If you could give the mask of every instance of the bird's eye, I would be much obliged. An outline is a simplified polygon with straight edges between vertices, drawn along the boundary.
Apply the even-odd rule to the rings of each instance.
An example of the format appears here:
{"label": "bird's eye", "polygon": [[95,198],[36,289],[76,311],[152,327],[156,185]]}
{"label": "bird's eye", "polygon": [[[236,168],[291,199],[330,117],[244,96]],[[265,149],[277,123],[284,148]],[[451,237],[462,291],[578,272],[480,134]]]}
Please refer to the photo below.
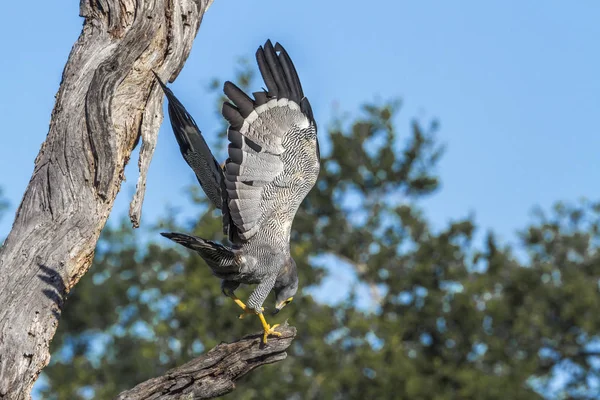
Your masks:
{"label": "bird's eye", "polygon": [[285,302],[286,305],[290,303],[293,299],[293,297],[289,297],[291,298],[288,298]]}

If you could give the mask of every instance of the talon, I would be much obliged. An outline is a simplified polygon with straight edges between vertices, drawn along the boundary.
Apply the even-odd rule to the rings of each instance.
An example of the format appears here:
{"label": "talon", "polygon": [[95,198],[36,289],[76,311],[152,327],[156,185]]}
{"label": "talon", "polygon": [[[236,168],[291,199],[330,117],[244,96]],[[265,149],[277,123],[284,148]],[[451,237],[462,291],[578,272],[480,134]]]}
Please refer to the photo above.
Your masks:
{"label": "talon", "polygon": [[[239,317],[239,319],[241,319],[245,318],[246,315],[251,314],[256,314],[256,312],[248,307],[246,307],[243,312]],[[264,309],[265,308],[261,307],[261,311],[264,311]]]}
{"label": "talon", "polygon": [[269,335],[281,337],[279,336],[283,335],[279,332],[275,332],[275,328],[279,326],[279,324],[274,324],[276,325],[271,326],[267,323],[262,313],[259,313],[258,315],[262,323],[264,331],[263,338],[263,343],[267,344],[267,339]]}
{"label": "talon", "polygon": [[271,327],[269,327],[266,329],[265,329],[263,337],[263,343],[267,344],[267,337],[270,335],[280,337],[282,334],[280,332],[276,332],[274,329],[280,325],[278,324],[276,324]]}
{"label": "talon", "polygon": [[[242,308],[243,312],[244,313],[239,316],[239,319],[243,319],[247,314],[256,314],[256,312],[252,309],[251,309],[238,298],[233,294],[227,295],[232,298],[237,305],[241,308]],[[261,307],[261,312],[263,312],[265,308]]]}

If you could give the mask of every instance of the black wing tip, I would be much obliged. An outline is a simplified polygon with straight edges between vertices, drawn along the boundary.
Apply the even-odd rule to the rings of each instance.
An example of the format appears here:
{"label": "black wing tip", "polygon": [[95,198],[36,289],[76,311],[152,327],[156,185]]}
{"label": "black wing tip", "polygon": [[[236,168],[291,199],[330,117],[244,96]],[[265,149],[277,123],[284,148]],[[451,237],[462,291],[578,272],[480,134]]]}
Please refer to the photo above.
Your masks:
{"label": "black wing tip", "polygon": [[268,97],[278,97],[278,89],[276,84],[270,67],[266,58],[264,47],[260,45],[256,52],[256,61],[258,65],[260,73],[264,82],[267,87],[266,93]]}
{"label": "black wing tip", "polygon": [[241,165],[243,161],[243,151],[240,149],[230,146],[228,149],[229,158],[231,159],[231,162],[236,164]]}
{"label": "black wing tip", "polygon": [[275,51],[284,52],[286,52],[287,53],[284,47],[278,42],[277,41],[274,47]]}
{"label": "black wing tip", "polygon": [[287,98],[293,100],[295,98],[291,89],[293,85],[293,77],[291,80],[287,69],[285,64],[284,66],[284,61],[274,48],[270,40],[269,39],[265,45],[265,53],[266,59],[278,89],[278,91],[280,98]]}
{"label": "black wing tip", "polygon": [[242,90],[236,85],[230,81],[226,81],[223,86],[223,91],[230,101],[234,103],[238,111],[242,118],[242,120],[248,116],[252,112],[254,107],[254,103],[252,99]]}
{"label": "black wing tip", "polygon": [[244,122],[244,118],[241,114],[239,109],[233,104],[229,102],[225,101],[222,106],[221,113],[223,117],[227,120],[230,125],[230,127],[237,131],[241,129]]}
{"label": "black wing tip", "polygon": [[234,83],[228,80],[224,82],[223,87],[223,92],[224,92],[234,87],[237,87]]}
{"label": "black wing tip", "polygon": [[166,85],[161,79],[157,72],[156,73],[153,69],[152,72],[153,73],[156,80],[159,84],[164,92],[167,93],[167,91],[170,91]]}
{"label": "black wing tip", "polygon": [[309,120],[314,122],[314,117],[313,113],[312,108],[309,101],[305,96],[300,102],[301,111],[309,118]]}
{"label": "black wing tip", "polygon": [[160,235],[167,238],[171,240],[179,234],[172,232],[160,232]]}
{"label": "black wing tip", "polygon": [[174,94],[172,90],[163,82],[155,71],[152,71],[154,75],[162,90],[166,96],[168,100],[170,106],[170,103],[175,103],[183,108],[185,108],[183,106]]}
{"label": "black wing tip", "polygon": [[[231,127],[228,129],[227,136],[231,146],[242,149],[243,144],[243,137],[240,132],[237,131]],[[226,160],[225,165],[227,162]]]}
{"label": "black wing tip", "polygon": [[169,108],[171,108],[171,103],[174,103],[175,108],[178,108],[185,113],[187,113],[186,109],[173,92],[161,79],[157,73],[153,70],[152,71],[156,79],[167,98],[169,102]]}
{"label": "black wing tip", "polygon": [[261,74],[267,86],[268,97],[287,98],[294,101],[299,104],[304,97],[302,88],[299,77],[289,54],[281,43],[277,42],[273,45],[271,39],[267,39],[264,45],[258,48],[256,54],[257,61],[261,70]]}

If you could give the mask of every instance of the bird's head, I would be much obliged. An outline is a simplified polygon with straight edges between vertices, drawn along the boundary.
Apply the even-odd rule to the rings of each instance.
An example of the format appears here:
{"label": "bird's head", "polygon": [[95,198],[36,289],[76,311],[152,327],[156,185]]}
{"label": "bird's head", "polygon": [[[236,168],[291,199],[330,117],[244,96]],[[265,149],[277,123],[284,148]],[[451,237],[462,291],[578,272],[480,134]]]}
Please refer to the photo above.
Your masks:
{"label": "bird's head", "polygon": [[277,278],[274,288],[276,299],[275,309],[272,314],[277,314],[284,307],[291,302],[298,289],[298,278],[295,261],[290,256],[282,268]]}

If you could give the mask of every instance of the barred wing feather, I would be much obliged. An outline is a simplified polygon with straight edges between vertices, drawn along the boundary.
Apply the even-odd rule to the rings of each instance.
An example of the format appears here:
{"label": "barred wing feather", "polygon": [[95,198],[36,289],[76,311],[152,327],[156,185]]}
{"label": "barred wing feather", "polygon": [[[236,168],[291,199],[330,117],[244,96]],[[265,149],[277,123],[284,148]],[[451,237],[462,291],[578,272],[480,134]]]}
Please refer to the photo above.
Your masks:
{"label": "barred wing feather", "polygon": [[214,157],[195,122],[193,118],[173,93],[162,81],[155,72],[155,77],[168,99],[168,111],[173,131],[183,157],[188,165],[192,168],[200,184],[208,197],[217,209],[222,209],[222,203],[221,182],[223,178],[223,174],[219,164]]}
{"label": "barred wing feather", "polygon": [[194,172],[201,186],[209,199],[217,209],[221,209],[223,216],[223,232],[229,235],[230,240],[236,241],[236,229],[232,225],[227,202],[227,193],[225,187],[224,171],[214,157],[193,118],[174,94],[162,81],[155,72],[155,78],[168,98],[168,111],[173,131],[184,159]]}
{"label": "barred wing feather", "polygon": [[[318,144],[316,136],[316,128],[309,102],[304,96],[297,73],[286,51],[278,44],[274,47],[269,40],[264,46],[258,49],[256,56],[261,74],[267,87],[266,91],[255,93],[253,100],[231,82],[225,82],[224,91],[233,104],[226,102],[223,106],[222,114],[229,121],[228,138],[230,142],[225,169],[225,185],[228,197],[230,215],[241,239],[248,240],[258,232],[266,218],[282,209],[287,211],[278,213],[291,223],[299,204],[314,184],[318,170]],[[294,204],[296,208],[288,206]]]}

